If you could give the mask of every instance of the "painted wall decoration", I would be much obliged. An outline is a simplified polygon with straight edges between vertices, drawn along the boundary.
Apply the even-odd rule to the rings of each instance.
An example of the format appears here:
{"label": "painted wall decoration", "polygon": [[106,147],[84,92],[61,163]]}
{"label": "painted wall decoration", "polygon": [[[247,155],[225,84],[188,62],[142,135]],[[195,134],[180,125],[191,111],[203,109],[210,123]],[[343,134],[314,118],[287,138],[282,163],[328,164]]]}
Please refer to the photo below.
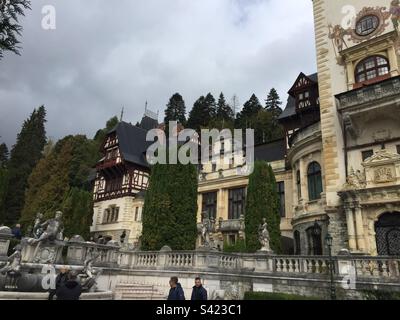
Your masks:
{"label": "painted wall decoration", "polygon": [[[355,19],[356,22],[355,26],[345,29],[339,25],[332,26],[332,24],[328,25],[329,31],[329,37],[333,42],[338,53],[339,53],[349,47],[349,42],[357,44],[380,35],[386,30],[390,23],[389,18],[400,27],[400,0],[393,0],[389,11],[386,7],[364,7],[357,15]],[[365,34],[361,34],[362,26],[358,24],[364,18],[370,18],[370,20],[365,22],[369,26],[371,31]]]}

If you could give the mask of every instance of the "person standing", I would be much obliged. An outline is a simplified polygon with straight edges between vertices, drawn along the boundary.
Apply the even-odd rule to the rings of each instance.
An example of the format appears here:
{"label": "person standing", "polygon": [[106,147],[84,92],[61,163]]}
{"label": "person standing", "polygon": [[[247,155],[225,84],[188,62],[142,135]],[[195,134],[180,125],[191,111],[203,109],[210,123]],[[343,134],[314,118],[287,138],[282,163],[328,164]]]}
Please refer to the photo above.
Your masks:
{"label": "person standing", "polygon": [[193,288],[191,299],[191,300],[196,301],[204,301],[208,300],[207,297],[207,290],[203,287],[202,282],[200,277],[197,277],[195,280],[195,285]]}
{"label": "person standing", "polygon": [[56,291],[67,282],[68,278],[68,272],[69,272],[68,268],[64,267],[62,267],[61,269],[60,267],[60,272],[57,276],[55,282],[55,289],[50,289],[49,291],[49,295],[48,300],[53,300],[54,296],[56,295]]}
{"label": "person standing", "polygon": [[61,286],[56,290],[57,300],[79,300],[80,297],[82,292],[82,287],[80,283],[78,282],[78,278],[75,272],[70,272],[68,275],[68,280]]}
{"label": "person standing", "polygon": [[167,300],[185,300],[184,291],[180,283],[179,282],[177,277],[171,277],[170,281],[169,282],[171,289],[170,287],[169,295]]}
{"label": "person standing", "polygon": [[16,238],[17,240],[21,240],[22,238],[21,226],[22,225],[18,224],[12,229],[12,233],[15,239]]}

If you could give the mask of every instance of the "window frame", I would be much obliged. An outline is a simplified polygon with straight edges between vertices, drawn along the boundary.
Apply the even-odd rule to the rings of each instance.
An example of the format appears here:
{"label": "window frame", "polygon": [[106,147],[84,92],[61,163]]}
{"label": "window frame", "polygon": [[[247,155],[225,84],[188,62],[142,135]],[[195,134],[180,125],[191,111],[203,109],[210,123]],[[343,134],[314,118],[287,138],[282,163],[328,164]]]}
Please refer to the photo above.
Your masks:
{"label": "window frame", "polygon": [[217,216],[218,193],[218,192],[215,191],[213,192],[202,193],[202,213],[206,212],[207,214],[208,219],[212,219],[216,220]]}
{"label": "window frame", "polygon": [[[380,20],[378,16],[374,14],[369,14],[360,18],[356,23],[355,32],[358,36],[365,37],[369,36],[370,35],[376,31],[379,27],[380,23]],[[359,31],[359,26],[363,27],[363,24],[368,24],[368,20],[371,19],[376,21],[373,21],[373,26],[370,28],[363,30]],[[374,25],[374,22],[376,22],[376,25]]]}
{"label": "window frame", "polygon": [[286,216],[286,212],[285,193],[285,182],[283,181],[279,181],[281,182],[277,182],[277,191],[279,199],[280,205],[279,210],[280,208],[280,216],[281,218],[285,218]]}
{"label": "window frame", "polygon": [[322,170],[321,166],[318,162],[314,161],[308,165],[307,171],[308,191],[309,201],[313,201],[320,200],[321,198],[321,194],[323,191],[322,174]]}
{"label": "window frame", "polygon": [[[365,58],[358,62],[356,66],[355,67],[355,79],[356,83],[362,83],[370,81],[387,75],[390,74],[390,63],[388,58],[382,55],[373,55]],[[374,65],[373,67],[367,67],[367,62],[372,59],[373,59]],[[375,72],[375,77],[371,78],[368,78],[368,73],[370,73],[371,72]],[[387,68],[387,72],[383,74],[379,74],[379,70],[386,68]],[[385,64],[379,64],[379,60],[377,59],[381,59],[385,60]],[[360,78],[360,75],[364,77],[362,81]],[[360,69],[362,66],[362,70]]]}
{"label": "window frame", "polygon": [[374,150],[372,149],[368,150],[365,150],[361,152],[362,161],[365,162],[366,160],[374,155]]}
{"label": "window frame", "polygon": [[245,213],[246,191],[246,187],[241,187],[239,188],[229,189],[228,192],[228,219],[231,220],[236,220],[240,219],[241,215],[244,215]]}

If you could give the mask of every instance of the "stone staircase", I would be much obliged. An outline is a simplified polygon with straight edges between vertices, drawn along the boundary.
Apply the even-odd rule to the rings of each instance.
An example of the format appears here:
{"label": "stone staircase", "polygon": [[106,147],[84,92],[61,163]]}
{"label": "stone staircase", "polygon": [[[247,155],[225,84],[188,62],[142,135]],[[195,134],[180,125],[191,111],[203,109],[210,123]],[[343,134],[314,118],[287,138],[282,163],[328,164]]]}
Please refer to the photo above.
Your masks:
{"label": "stone staircase", "polygon": [[135,284],[121,283],[116,285],[114,293],[114,300],[166,300],[166,295],[159,292],[155,286],[151,285]]}

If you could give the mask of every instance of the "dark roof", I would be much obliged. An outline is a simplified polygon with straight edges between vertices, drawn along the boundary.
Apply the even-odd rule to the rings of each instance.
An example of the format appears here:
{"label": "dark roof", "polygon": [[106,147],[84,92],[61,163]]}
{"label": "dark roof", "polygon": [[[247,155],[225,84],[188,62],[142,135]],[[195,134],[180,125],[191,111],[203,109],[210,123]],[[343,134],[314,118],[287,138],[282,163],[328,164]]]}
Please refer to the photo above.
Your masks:
{"label": "dark roof", "polygon": [[141,128],[125,122],[121,122],[109,133],[116,132],[118,138],[120,151],[125,161],[129,162],[145,167],[149,167],[145,156],[147,148],[153,143],[151,142],[147,142],[146,139],[147,131]]}
{"label": "dark roof", "polygon": [[157,120],[150,117],[146,115],[144,115],[141,121],[140,126],[143,129],[148,131],[157,128],[159,124]]}
{"label": "dark roof", "polygon": [[286,159],[285,158],[286,152],[286,144],[285,139],[280,139],[282,140],[278,140],[263,144],[257,145],[255,147],[255,160],[261,160],[269,162],[277,161]]}
{"label": "dark roof", "polygon": [[[287,103],[285,108],[282,113],[279,117],[278,119],[283,119],[291,117],[295,115],[296,115],[296,102],[295,98],[290,95],[289,95]],[[312,81],[318,83],[318,73],[315,73],[313,74],[306,76]]]}

